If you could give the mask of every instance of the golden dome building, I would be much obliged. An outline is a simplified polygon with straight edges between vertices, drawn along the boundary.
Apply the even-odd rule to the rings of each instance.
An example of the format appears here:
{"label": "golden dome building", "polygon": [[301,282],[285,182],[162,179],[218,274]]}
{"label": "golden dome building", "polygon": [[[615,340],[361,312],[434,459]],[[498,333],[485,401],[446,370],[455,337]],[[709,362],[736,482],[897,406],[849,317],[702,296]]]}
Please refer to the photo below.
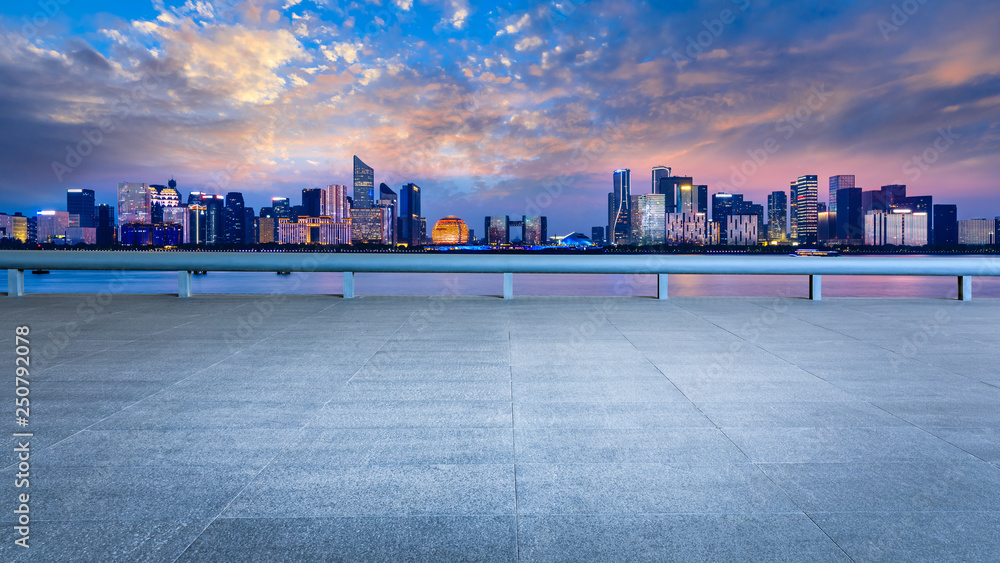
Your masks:
{"label": "golden dome building", "polygon": [[436,245],[460,245],[467,244],[469,240],[469,229],[465,222],[459,218],[454,216],[447,216],[437,221],[432,231],[432,242]]}

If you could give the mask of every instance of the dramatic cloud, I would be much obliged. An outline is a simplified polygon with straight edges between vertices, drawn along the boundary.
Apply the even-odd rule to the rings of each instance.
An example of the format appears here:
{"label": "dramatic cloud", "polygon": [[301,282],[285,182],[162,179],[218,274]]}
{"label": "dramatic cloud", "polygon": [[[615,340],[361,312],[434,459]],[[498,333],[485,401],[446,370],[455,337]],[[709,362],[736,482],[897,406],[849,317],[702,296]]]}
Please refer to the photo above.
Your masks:
{"label": "dramatic cloud", "polygon": [[[101,201],[111,201],[118,180],[162,182],[172,174],[185,190],[242,191],[256,207],[273,195],[296,196],[303,187],[351,182],[351,156],[356,153],[376,168],[377,182],[422,184],[428,218],[456,214],[477,225],[483,214],[541,212],[550,216],[551,231],[586,230],[605,221],[606,196],[614,168],[632,168],[634,192],[646,192],[650,166],[665,164],[719,191],[732,188],[758,201],[801,174],[856,174],[863,188],[902,182],[940,202],[960,203],[960,216],[1000,215],[1000,161],[1000,15],[980,1],[926,2],[904,20],[888,4],[729,0],[670,5],[614,0],[515,3],[486,6],[461,0],[390,0],[352,4],[291,0],[185,1],[122,14],[75,18],[65,13],[31,29],[14,7],[4,7],[0,76],[0,123],[8,134],[0,138],[0,211],[63,206],[66,187],[94,187]],[[930,151],[943,133],[950,140],[946,152]]]}

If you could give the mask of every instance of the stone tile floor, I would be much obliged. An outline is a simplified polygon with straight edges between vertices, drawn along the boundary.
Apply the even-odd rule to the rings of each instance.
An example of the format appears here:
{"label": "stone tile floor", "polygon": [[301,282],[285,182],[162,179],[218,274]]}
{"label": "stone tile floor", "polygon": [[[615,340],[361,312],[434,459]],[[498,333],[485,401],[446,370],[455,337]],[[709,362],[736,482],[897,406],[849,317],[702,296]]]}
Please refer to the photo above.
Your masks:
{"label": "stone tile floor", "polygon": [[1000,301],[862,299],[679,298],[664,302],[643,298],[466,298],[282,296],[29,296],[0,300],[0,327],[7,343],[0,351],[8,376],[0,391],[14,433],[14,326],[31,326],[30,545],[28,551],[13,544],[16,472],[13,438],[3,456],[0,521],[7,525],[0,561],[350,560],[895,561],[997,560],[1000,547]]}

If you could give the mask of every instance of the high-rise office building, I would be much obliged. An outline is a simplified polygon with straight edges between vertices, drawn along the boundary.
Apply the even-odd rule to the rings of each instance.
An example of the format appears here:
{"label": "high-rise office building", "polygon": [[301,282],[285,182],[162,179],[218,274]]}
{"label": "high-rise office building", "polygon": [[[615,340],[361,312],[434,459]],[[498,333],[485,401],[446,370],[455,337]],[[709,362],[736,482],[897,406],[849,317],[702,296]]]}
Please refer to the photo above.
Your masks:
{"label": "high-rise office building", "polygon": [[349,219],[350,215],[350,209],[347,186],[343,185],[328,185],[324,193],[325,199],[323,207],[319,216],[328,216],[336,223],[342,223]]}
{"label": "high-rise office building", "polygon": [[354,170],[353,201],[352,208],[357,209],[369,209],[373,207],[375,203],[375,194],[374,173],[373,168],[364,163],[362,160],[355,155],[354,158]]}
{"label": "high-rise office building", "polygon": [[806,175],[800,177],[793,183],[795,196],[795,209],[796,217],[795,226],[798,242],[809,244],[817,242],[818,222],[818,177],[814,175]]}
{"label": "high-rise office building", "polygon": [[821,206],[821,210],[817,214],[817,240],[820,242],[827,242],[836,238],[837,218],[837,213],[833,213],[825,210],[825,206]]}
{"label": "high-rise office building", "polygon": [[312,217],[318,217],[322,215],[324,204],[325,194],[323,189],[319,188],[313,188],[311,189],[302,189],[301,200],[306,215]]}
{"label": "high-rise office building", "polygon": [[[211,245],[223,243],[223,211],[226,199],[220,195],[215,195],[198,192],[191,192],[188,199],[189,209],[193,205],[199,205],[204,208],[203,222],[191,220],[189,212],[189,229],[193,226],[199,228],[197,243]],[[192,236],[188,240],[194,241],[196,237]],[[204,231],[199,230],[204,227]]]}
{"label": "high-rise office building", "polygon": [[258,244],[259,236],[259,220],[256,216],[253,207],[245,207],[244,223],[243,244],[250,245]]}
{"label": "high-rise office building", "polygon": [[545,230],[546,217],[531,215],[522,216],[522,234],[521,239],[523,244],[532,245],[541,245],[545,243],[547,239],[547,234]]}
{"label": "high-rise office building", "polygon": [[699,188],[693,184],[693,179],[689,177],[673,177],[673,181],[676,192],[676,202],[675,213],[699,213]]}
{"label": "high-rise office building", "polygon": [[[837,188],[836,195],[836,227],[835,238],[845,242],[859,243],[864,237],[865,228],[864,224],[863,189],[854,187]],[[853,184],[853,176],[851,176],[851,181]]]}
{"label": "high-rise office building", "polygon": [[230,192],[225,196],[222,220],[222,233],[221,242],[228,244],[244,244],[245,238],[246,212],[244,199],[242,193],[238,192]]}
{"label": "high-rise office building", "polygon": [[160,207],[161,213],[161,224],[174,224],[181,227],[181,231],[179,243],[182,244],[187,243],[190,235],[190,230],[188,225],[189,217],[189,211],[186,204],[182,204],[177,206],[165,207]]}
{"label": "high-rise office building", "polygon": [[630,211],[631,200],[630,179],[630,169],[619,169],[613,172],[613,191],[610,199],[611,205],[609,209],[609,227],[611,231],[609,235],[609,242],[616,244],[627,244],[630,239],[630,226],[631,222]]}
{"label": "high-rise office building", "polygon": [[208,215],[207,206],[201,203],[200,197],[193,203],[189,203],[187,207],[188,211],[188,232],[185,240],[189,244],[197,244],[202,245],[207,244],[208,236]]}
{"label": "high-rise office building", "polygon": [[699,245],[719,245],[719,234],[718,223],[709,221],[707,214],[699,213],[667,213],[665,217],[665,236],[667,244],[676,245],[684,244]]}
{"label": "high-rise office building", "polygon": [[729,214],[725,216],[724,227],[722,222],[712,221],[719,225],[721,240],[721,230],[724,228],[727,233],[725,239],[725,244],[732,246],[753,246],[758,244],[759,237],[758,226],[758,218],[756,215],[734,214]]}
{"label": "high-rise office building", "polygon": [[935,204],[933,207],[933,236],[934,244],[938,246],[953,246],[959,244],[957,212],[957,205],[951,204]]}
{"label": "high-rise office building", "polygon": [[652,180],[651,189],[649,193],[657,195],[660,184],[660,179],[670,177],[671,175],[671,168],[666,166],[654,166],[652,169]]}
{"label": "high-rise office building", "polygon": [[[328,216],[317,217],[301,216],[294,221],[289,218],[278,218],[278,243],[283,244],[314,244],[337,245],[351,244],[353,223],[336,223]],[[362,214],[382,214],[384,210],[378,209],[362,210]],[[362,221],[363,226],[368,224]]]}
{"label": "high-rise office building", "polygon": [[485,218],[484,225],[486,236],[485,244],[489,245],[501,245],[509,243],[509,216],[488,216]]}
{"label": "high-rise office building", "polygon": [[36,241],[41,244],[50,243],[61,244],[65,242],[66,232],[70,225],[69,218],[69,214],[67,211],[43,210],[36,213]]}
{"label": "high-rise office building", "polygon": [[913,247],[924,246],[928,244],[928,215],[922,212],[914,213],[908,210],[896,210],[890,212],[873,211],[865,216],[865,244],[871,246],[904,246]]}
{"label": "high-rise office building", "polygon": [[604,227],[592,227],[592,234],[591,238],[595,245],[603,245],[605,241],[604,240]]}
{"label": "high-rise office building", "polygon": [[151,222],[151,202],[148,183],[135,183],[123,182],[118,184],[118,225],[134,222],[147,224]]}
{"label": "high-rise office building", "polygon": [[93,189],[67,189],[67,211],[71,218],[71,222],[73,222],[72,217],[76,217],[75,226],[86,228],[91,228],[96,226],[95,208],[95,193]]}
{"label": "high-rise office building", "polygon": [[846,189],[855,188],[855,183],[856,179],[854,175],[838,175],[829,177],[829,202],[827,207],[827,211],[836,213],[839,209],[837,192],[841,189]]}
{"label": "high-rise office building", "polygon": [[391,218],[389,226],[389,234],[386,243],[395,246],[399,240],[398,226],[396,218],[399,207],[398,196],[387,184],[381,183],[379,187],[379,198],[377,204],[378,207],[382,207],[388,209],[388,216]]}
{"label": "high-rise office building", "polygon": [[117,241],[117,231],[115,207],[105,204],[101,204],[97,206],[97,220],[96,243],[101,246],[109,246],[113,244]]}
{"label": "high-rise office building", "polygon": [[382,207],[375,207],[366,209],[352,208],[351,227],[351,239],[353,243],[370,244],[389,244],[390,226],[393,219],[389,214],[388,208]]}
{"label": "high-rise office building", "polygon": [[997,243],[996,234],[996,220],[992,219],[972,219],[968,220],[957,221],[959,245],[992,245]]}
{"label": "high-rise office building", "polygon": [[633,213],[641,217],[639,234],[636,242],[641,245],[661,245],[666,243],[666,226],[665,222],[666,212],[665,194],[645,194],[637,197],[637,204],[633,209]]}
{"label": "high-rise office building", "polygon": [[27,231],[27,218],[19,213],[12,215],[8,215],[4,213],[0,213],[0,238],[5,238],[25,242],[28,240]]}
{"label": "high-rise office building", "polygon": [[412,183],[408,183],[403,185],[399,194],[399,235],[398,240],[410,246],[416,246],[422,244],[419,232],[420,227],[421,207],[420,187]]}
{"label": "high-rise office building", "polygon": [[712,195],[712,211],[711,220],[720,226],[720,240],[721,244],[728,244],[728,238],[727,217],[734,213],[739,213],[742,206],[742,200],[743,196],[740,194],[718,193]]}
{"label": "high-rise office building", "polygon": [[285,218],[286,219],[292,219],[290,202],[289,202],[288,198],[282,197],[272,197],[271,202],[272,203],[271,207],[273,210],[274,218],[279,219]]}
{"label": "high-rise office building", "polygon": [[768,195],[768,238],[772,241],[783,241],[788,239],[788,200],[787,193],[781,190],[777,190]]}
{"label": "high-rise office building", "polygon": [[798,199],[798,187],[797,183],[793,181],[790,186],[789,209],[789,239],[796,242],[798,239],[798,209],[797,205]]}

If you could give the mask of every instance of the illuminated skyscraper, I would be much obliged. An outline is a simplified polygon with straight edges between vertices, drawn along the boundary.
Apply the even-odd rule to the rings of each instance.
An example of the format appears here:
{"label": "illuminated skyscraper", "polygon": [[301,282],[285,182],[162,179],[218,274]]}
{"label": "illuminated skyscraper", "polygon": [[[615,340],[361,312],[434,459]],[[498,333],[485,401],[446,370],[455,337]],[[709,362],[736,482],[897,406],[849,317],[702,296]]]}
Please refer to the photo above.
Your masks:
{"label": "illuminated skyscraper", "polygon": [[131,222],[146,223],[151,223],[151,202],[148,183],[130,183],[124,182],[118,184],[118,225]]}
{"label": "illuminated skyscraper", "polygon": [[[212,245],[223,242],[223,210],[226,199],[220,195],[207,194],[200,192],[190,192],[188,200],[190,210],[190,205],[199,205],[204,208],[203,222],[191,221],[189,214],[189,228],[199,228],[198,243]],[[193,235],[189,240],[195,241]]]}
{"label": "illuminated skyscraper", "polygon": [[691,214],[705,211],[699,211],[699,204],[698,189],[690,182],[691,178],[687,177],[681,177],[676,185],[677,201],[676,212]]}
{"label": "illuminated skyscraper", "polygon": [[288,198],[282,197],[272,197],[272,208],[276,219],[286,218],[287,219],[291,219],[291,207]]}
{"label": "illuminated skyscraper", "polygon": [[28,238],[27,233],[27,218],[20,214],[9,215],[0,212],[0,238],[6,238],[26,242]]}
{"label": "illuminated skyscraper", "polygon": [[611,205],[609,212],[611,235],[608,239],[615,244],[627,244],[630,239],[630,225],[631,221],[630,212],[631,197],[630,188],[630,169],[618,169],[613,174],[613,191],[610,199]]}
{"label": "illuminated skyscraper", "polygon": [[752,246],[758,244],[759,235],[758,230],[759,223],[756,215],[738,214],[729,214],[725,216],[725,228],[719,221],[720,234],[723,227],[727,231],[725,244],[732,246]]}
{"label": "illuminated skyscraper", "polygon": [[486,245],[500,245],[509,243],[509,216],[487,216],[485,220]]}
{"label": "illuminated skyscraper", "polygon": [[665,244],[666,240],[665,207],[665,194],[646,194],[638,197],[637,205],[632,212],[641,216],[641,224],[638,239],[638,243],[642,245],[656,245]]}
{"label": "illuminated skyscraper", "polygon": [[[281,218],[278,225],[279,235],[278,242],[282,244],[318,244],[337,245],[350,244],[352,239],[351,224],[347,223],[334,223],[330,217],[317,217],[299,216],[294,222],[287,218]],[[365,213],[381,213],[381,210],[364,210]]]}
{"label": "illuminated skyscraper", "polygon": [[865,244],[872,246],[908,246],[912,247],[925,246],[928,242],[928,219],[927,214],[922,212],[914,213],[908,210],[894,210],[890,213],[877,211],[869,212],[865,217]]}
{"label": "illuminated skyscraper", "polygon": [[394,245],[398,242],[399,237],[396,217],[399,206],[397,194],[385,183],[381,183],[379,187],[379,198],[377,204],[378,207],[382,207],[387,209],[390,218],[389,233],[386,243]]}
{"label": "illuminated skyscraper", "polygon": [[991,245],[996,244],[996,221],[989,219],[972,219],[970,220],[962,220],[957,222],[959,244],[964,245]]}
{"label": "illuminated skyscraper", "polygon": [[671,168],[664,166],[654,166],[652,169],[652,180],[651,189],[649,193],[654,194],[661,193],[658,191],[660,184],[660,179],[672,176],[671,175]]}
{"label": "illuminated skyscraper", "polygon": [[814,175],[806,175],[798,178],[793,184],[795,219],[793,226],[796,232],[797,241],[808,244],[817,242],[818,224],[818,177]]}
{"label": "illuminated skyscraper", "polygon": [[369,209],[374,206],[376,198],[375,194],[374,173],[373,168],[364,163],[362,160],[355,155],[354,158],[354,170],[353,201],[352,208],[357,209]]}
{"label": "illuminated skyscraper", "polygon": [[398,241],[411,246],[421,245],[420,234],[421,202],[420,187],[412,183],[403,185],[399,194],[399,234]]}
{"label": "illuminated skyscraper", "polygon": [[96,227],[95,206],[95,191],[88,189],[77,189],[67,189],[67,211],[70,216],[76,216],[76,226],[84,228]]}
{"label": "illuminated skyscraper", "polygon": [[546,224],[546,217],[530,215],[522,216],[522,228],[521,239],[524,244],[533,245],[539,245],[543,244],[547,241]]}
{"label": "illuminated skyscraper", "polygon": [[392,220],[387,208],[381,207],[363,209],[351,208],[351,239],[353,243],[388,244],[390,233],[389,226]]}
{"label": "illuminated skyscraper", "polygon": [[69,213],[65,211],[46,210],[37,212],[36,219],[36,239],[38,243],[63,243],[65,240],[66,232],[69,227]]}
{"label": "illuminated skyscraper", "polygon": [[829,197],[827,211],[836,213],[839,208],[837,191],[841,189],[850,189],[855,188],[855,175],[838,175],[829,177]]}
{"label": "illuminated skyscraper", "polygon": [[323,207],[319,216],[329,216],[336,223],[345,222],[350,216],[350,206],[348,202],[348,197],[347,186],[343,185],[328,185],[324,193],[325,198]]}
{"label": "illuminated skyscraper", "polygon": [[788,200],[786,192],[779,190],[771,193],[768,197],[768,238],[773,241],[782,241],[788,239],[787,229],[788,217]]}
{"label": "illuminated skyscraper", "polygon": [[179,206],[165,207],[162,208],[162,224],[175,224],[181,226],[181,233],[179,243],[183,244],[187,242],[190,235],[188,224],[189,218],[189,211],[186,205],[177,205]]}
{"label": "illuminated skyscraper", "polygon": [[243,244],[245,240],[246,216],[244,198],[240,192],[229,192],[225,197],[223,210],[222,233],[222,242],[229,244]]}

